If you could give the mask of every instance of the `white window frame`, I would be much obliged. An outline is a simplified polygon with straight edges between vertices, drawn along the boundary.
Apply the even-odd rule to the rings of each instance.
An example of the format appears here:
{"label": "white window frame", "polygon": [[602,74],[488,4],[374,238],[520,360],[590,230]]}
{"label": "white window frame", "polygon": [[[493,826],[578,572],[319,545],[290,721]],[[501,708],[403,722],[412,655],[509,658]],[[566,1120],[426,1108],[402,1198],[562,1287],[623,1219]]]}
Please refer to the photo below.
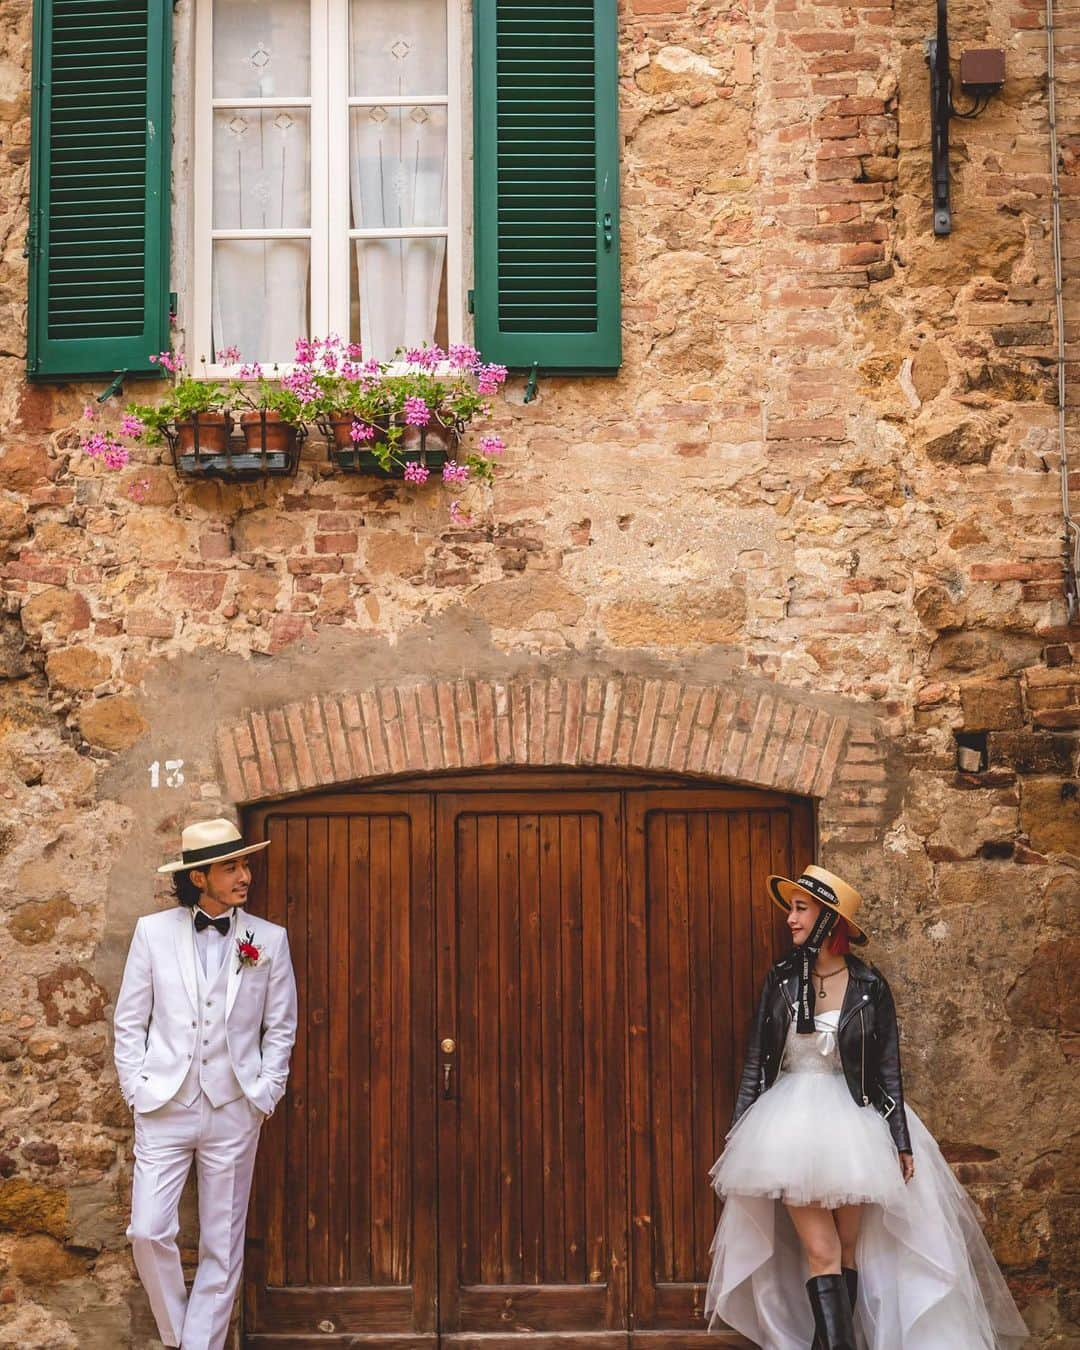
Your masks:
{"label": "white window frame", "polygon": [[[446,95],[360,97],[349,95],[349,0],[311,0],[311,64],[309,97],[213,97],[213,0],[198,0],[195,13],[192,208],[194,233],[188,368],[191,374],[211,379],[236,378],[237,367],[208,361],[212,343],[212,258],[215,239],[309,239],[311,254],[309,316],[310,336],[349,335],[351,253],[357,239],[446,237],[447,307],[449,342],[465,341],[466,281],[463,256],[466,163],[463,151],[464,53],[461,0],[446,0],[448,85]],[[213,112],[226,108],[305,108],[309,110],[311,143],[311,224],[305,229],[230,230],[213,228]],[[350,109],[355,107],[446,106],[447,110],[447,226],[353,229],[350,206]],[[281,363],[279,371],[286,374],[293,367]]]}

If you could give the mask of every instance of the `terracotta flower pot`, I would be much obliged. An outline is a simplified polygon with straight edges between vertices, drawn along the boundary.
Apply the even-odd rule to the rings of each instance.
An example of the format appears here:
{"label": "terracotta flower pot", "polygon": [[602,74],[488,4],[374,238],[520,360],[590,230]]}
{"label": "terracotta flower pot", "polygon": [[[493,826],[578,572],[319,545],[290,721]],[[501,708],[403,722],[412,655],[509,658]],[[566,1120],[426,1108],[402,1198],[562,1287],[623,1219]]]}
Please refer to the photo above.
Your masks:
{"label": "terracotta flower pot", "polygon": [[446,460],[455,458],[460,444],[460,436],[455,426],[446,426],[434,419],[424,428],[408,427],[403,438],[404,449],[419,452],[427,466],[440,467]]}
{"label": "terracotta flower pot", "polygon": [[248,452],[292,452],[296,447],[298,427],[283,420],[277,413],[249,411],[241,414],[240,422]]}
{"label": "terracotta flower pot", "polygon": [[226,453],[229,447],[229,438],[232,427],[232,417],[226,413],[205,412],[197,414],[176,423],[179,453],[183,455],[210,455]]}
{"label": "terracotta flower pot", "polygon": [[[324,421],[335,450],[350,450],[354,449],[352,430],[354,423],[360,419],[351,414],[330,415]],[[358,443],[363,447],[386,436],[386,426],[379,423],[369,423],[375,428],[375,435],[370,441]]]}

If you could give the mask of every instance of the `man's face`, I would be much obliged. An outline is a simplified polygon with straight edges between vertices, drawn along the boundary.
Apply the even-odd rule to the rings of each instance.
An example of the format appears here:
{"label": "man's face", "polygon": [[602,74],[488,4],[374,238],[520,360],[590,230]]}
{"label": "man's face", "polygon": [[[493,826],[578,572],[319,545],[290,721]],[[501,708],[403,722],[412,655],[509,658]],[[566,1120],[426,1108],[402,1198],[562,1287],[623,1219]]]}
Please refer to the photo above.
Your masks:
{"label": "man's face", "polygon": [[192,880],[202,893],[202,900],[224,908],[240,907],[246,902],[251,880],[251,873],[246,856],[213,863],[207,869],[193,871]]}

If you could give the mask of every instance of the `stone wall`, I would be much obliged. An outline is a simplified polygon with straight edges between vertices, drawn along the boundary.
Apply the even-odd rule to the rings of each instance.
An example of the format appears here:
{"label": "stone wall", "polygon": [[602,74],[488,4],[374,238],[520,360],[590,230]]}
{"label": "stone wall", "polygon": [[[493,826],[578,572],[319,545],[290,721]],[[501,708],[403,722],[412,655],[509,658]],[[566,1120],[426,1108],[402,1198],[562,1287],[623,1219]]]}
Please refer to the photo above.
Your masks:
{"label": "stone wall", "polygon": [[[583,728],[569,735],[567,697],[588,717],[590,690],[616,690],[611,750],[646,765],[685,737],[683,769],[756,781],[772,736],[794,787],[821,795],[821,855],[865,889],[879,959],[901,1003],[910,1093],[982,1207],[990,1236],[1040,1346],[1080,1345],[1075,1095],[1080,817],[1077,771],[1080,628],[1067,626],[1062,591],[1044,14],[1040,0],[952,5],[953,46],[1005,46],[1009,83],[980,120],[954,123],[954,234],[930,234],[927,77],[921,48],[934,23],[929,4],[629,0],[621,5],[625,366],[616,380],[544,379],[532,404],[513,381],[502,423],[511,452],[494,488],[466,496],[473,523],[451,527],[438,495],[331,476],[312,446],[294,483],[235,488],[181,485],[163,461],[108,475],[78,452],[81,407],[99,388],[31,386],[24,381],[30,0],[6,0],[0,11],[0,539],[4,551],[0,776],[0,1346],[138,1348],[154,1342],[124,1238],[131,1136],[111,1066],[108,1019],[133,919],[156,903],[152,872],[188,814],[294,788],[261,776],[259,727],[276,749],[315,734],[336,782],[409,768],[390,749],[421,689],[467,690],[428,718],[438,731],[480,725],[482,690],[511,690],[506,734],[528,762],[589,763]],[[1058,6],[1058,84],[1071,400],[1076,407],[1080,9]],[[842,722],[844,768],[827,782],[806,767]],[[386,763],[360,758],[345,733],[375,726]],[[957,771],[956,733],[987,753],[983,772]],[[152,788],[149,765],[183,758],[183,784]],[[338,708],[346,752],[334,750],[326,707]]]}

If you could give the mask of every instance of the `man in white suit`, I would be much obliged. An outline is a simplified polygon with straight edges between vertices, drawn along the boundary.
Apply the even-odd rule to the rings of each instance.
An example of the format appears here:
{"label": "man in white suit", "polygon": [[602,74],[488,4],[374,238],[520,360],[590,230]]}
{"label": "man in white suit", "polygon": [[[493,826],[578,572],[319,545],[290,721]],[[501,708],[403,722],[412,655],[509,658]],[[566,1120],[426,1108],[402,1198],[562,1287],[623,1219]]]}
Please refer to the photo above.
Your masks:
{"label": "man in white suit", "polygon": [[[115,1059],[122,1095],[134,1114],[135,1158],[130,1236],[135,1261],[164,1345],[188,1350],[222,1350],[241,1271],[247,1207],[260,1128],[284,1094],[297,1021],[296,989],[285,929],[243,910],[252,876],[245,857],[268,843],[246,845],[231,822],[220,819],[187,826],[182,833],[181,859],[157,870],[174,873],[178,907],[138,919],[115,1009]],[[179,1199],[193,1160],[197,1168],[200,1236],[198,1269],[189,1296],[186,1292],[177,1244]]]}

